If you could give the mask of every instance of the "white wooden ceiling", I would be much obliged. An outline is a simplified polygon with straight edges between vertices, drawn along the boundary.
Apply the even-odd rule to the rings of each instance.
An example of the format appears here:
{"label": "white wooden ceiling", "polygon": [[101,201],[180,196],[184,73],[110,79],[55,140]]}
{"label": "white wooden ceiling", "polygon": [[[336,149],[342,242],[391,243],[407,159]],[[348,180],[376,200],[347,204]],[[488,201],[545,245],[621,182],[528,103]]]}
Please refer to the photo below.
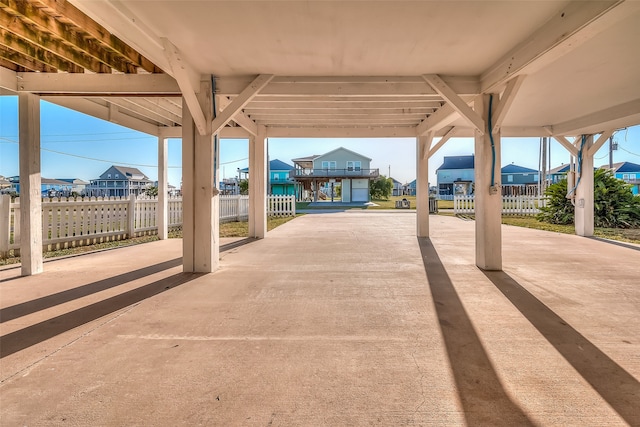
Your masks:
{"label": "white wooden ceiling", "polygon": [[[432,114],[445,106],[447,101],[421,76],[439,75],[464,101],[470,102],[478,93],[501,93],[508,81],[519,75],[525,76],[503,123],[503,136],[541,136],[549,132],[564,135],[601,132],[606,129],[640,124],[640,2],[636,1],[310,1],[160,1],[69,0],[75,6],[174,78],[183,94],[196,87],[200,78],[214,75],[219,107],[228,104],[259,74],[274,74],[273,80],[244,107],[237,119],[267,126],[269,136],[415,136],[417,130],[424,131]],[[170,108],[171,114],[161,120],[145,118],[134,98],[115,100],[101,93],[89,98],[101,105],[103,117],[112,100],[119,113],[161,128],[179,126],[180,104],[175,98],[162,101],[145,98],[142,110]],[[460,135],[473,133],[466,119],[453,115],[447,120],[440,121],[433,130],[442,134],[456,125]],[[33,85],[45,96],[54,93],[61,104],[65,90],[52,91],[35,76]],[[114,86],[106,78],[104,87]],[[64,101],[79,106],[80,101]],[[139,111],[131,110],[132,102]]]}

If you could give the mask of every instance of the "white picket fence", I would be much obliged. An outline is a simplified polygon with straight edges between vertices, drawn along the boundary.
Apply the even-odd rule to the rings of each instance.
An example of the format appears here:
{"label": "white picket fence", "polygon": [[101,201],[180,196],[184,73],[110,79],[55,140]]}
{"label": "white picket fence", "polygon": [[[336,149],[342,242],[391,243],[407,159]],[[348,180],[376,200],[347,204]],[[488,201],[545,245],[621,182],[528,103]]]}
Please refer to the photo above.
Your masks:
{"label": "white picket fence", "polygon": [[[45,250],[53,250],[73,246],[80,246],[144,235],[157,233],[157,221],[158,199],[143,196],[136,198],[89,198],[73,200],[64,198],[58,199],[43,199],[42,208],[43,245]],[[5,257],[9,250],[17,250],[20,245],[20,201],[18,197],[13,202],[7,194],[0,197],[0,258]],[[249,196],[220,196],[220,222],[243,221],[248,220],[249,208]],[[268,196],[267,215],[272,216],[295,216],[295,196]],[[168,199],[168,229],[178,229],[182,224],[182,199],[178,197]]]}
{"label": "white picket fence", "polygon": [[[535,215],[540,212],[539,207],[544,206],[545,200],[544,198],[536,196],[502,196],[502,215]],[[475,214],[474,196],[472,195],[456,195],[454,198],[454,214]]]}

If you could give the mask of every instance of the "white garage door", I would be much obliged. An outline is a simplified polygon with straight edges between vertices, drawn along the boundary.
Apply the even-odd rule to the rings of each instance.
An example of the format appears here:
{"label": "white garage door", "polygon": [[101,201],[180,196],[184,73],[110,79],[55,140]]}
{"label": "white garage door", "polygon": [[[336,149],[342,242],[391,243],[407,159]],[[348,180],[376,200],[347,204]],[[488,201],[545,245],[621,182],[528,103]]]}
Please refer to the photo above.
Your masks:
{"label": "white garage door", "polygon": [[361,189],[353,188],[352,191],[352,201],[357,202],[367,202],[368,200],[368,189]]}

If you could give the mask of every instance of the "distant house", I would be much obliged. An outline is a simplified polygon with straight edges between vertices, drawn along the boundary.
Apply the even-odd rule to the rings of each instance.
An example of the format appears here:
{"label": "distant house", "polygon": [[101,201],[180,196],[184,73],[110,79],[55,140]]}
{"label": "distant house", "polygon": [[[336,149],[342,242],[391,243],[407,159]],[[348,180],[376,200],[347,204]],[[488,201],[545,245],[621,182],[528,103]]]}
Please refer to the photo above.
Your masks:
{"label": "distant house", "polygon": [[417,180],[414,179],[414,180],[409,183],[403,185],[403,195],[416,196]]}
{"label": "distant house", "polygon": [[555,168],[551,169],[547,172],[548,179],[547,177],[548,181],[552,184],[556,183],[566,178],[567,173],[570,168],[570,164],[563,164]]}
{"label": "distant house", "polygon": [[468,155],[466,156],[445,156],[442,165],[436,170],[437,176],[438,197],[445,199],[452,199],[454,195],[467,195],[473,193],[474,175],[474,155]]}
{"label": "distant house", "polygon": [[[296,195],[296,181],[289,175],[294,168],[294,167],[278,159],[276,159],[269,162],[268,182],[269,194],[278,195]],[[246,179],[249,173],[249,168],[244,168],[239,171]]]}
{"label": "distant house", "polygon": [[539,175],[539,171],[513,164],[502,167],[501,172],[502,195],[537,194]]}
{"label": "distant house", "polygon": [[403,184],[399,181],[393,178],[391,178],[391,179],[393,183],[392,192],[392,196],[399,196],[403,195]]}
{"label": "distant house", "polygon": [[80,179],[76,178],[61,178],[58,180],[66,182],[71,184],[71,191],[81,195],[85,194],[86,188],[86,186],[90,184],[90,183]]}
{"label": "distant house", "polygon": [[[613,163],[612,173],[613,172],[615,177],[624,181],[632,186],[632,190],[633,194],[640,194],[640,165],[634,163],[628,162]],[[608,165],[604,166],[600,167],[608,169]]]}
{"label": "distant house", "polygon": [[92,180],[86,188],[86,195],[104,197],[128,197],[132,194],[137,195],[144,193],[146,189],[153,186],[153,182],[143,173],[137,168],[126,167],[113,165],[104,172],[98,179]]}
{"label": "distant house", "polygon": [[280,160],[276,159],[269,162],[269,183],[271,191],[270,194],[277,195],[296,195],[296,181],[290,176],[290,172],[294,169],[294,167]]}
{"label": "distant house", "polygon": [[[56,179],[41,178],[41,193],[43,197],[69,196],[72,190],[72,184],[68,182]],[[20,180],[19,176],[14,176],[7,179],[10,184],[11,192],[20,193]]]}
{"label": "distant house", "polygon": [[311,198],[315,201],[323,197],[320,193],[320,188],[328,184],[341,185],[341,202],[370,202],[369,189],[369,182],[379,176],[379,170],[370,168],[371,159],[353,151],[341,147],[324,154],[294,159],[294,169],[291,173],[295,180],[300,183],[298,197],[302,199]]}

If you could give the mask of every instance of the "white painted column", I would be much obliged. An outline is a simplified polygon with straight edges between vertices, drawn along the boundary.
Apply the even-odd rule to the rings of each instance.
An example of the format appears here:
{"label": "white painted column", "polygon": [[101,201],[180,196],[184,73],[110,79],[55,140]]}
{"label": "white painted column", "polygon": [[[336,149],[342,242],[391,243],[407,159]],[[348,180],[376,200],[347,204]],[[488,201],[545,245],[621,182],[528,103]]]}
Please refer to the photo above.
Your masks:
{"label": "white painted column", "polygon": [[[213,134],[209,132],[205,135],[200,135],[197,130],[191,114],[186,103],[183,99],[183,209],[183,272],[213,272],[219,267],[219,230],[217,226],[219,219],[219,209],[214,209],[217,204],[218,191],[214,183],[214,141]],[[202,81],[197,96],[208,124],[212,123],[213,115],[211,81]]]}
{"label": "white painted column", "polygon": [[20,240],[21,272],[23,276],[41,273],[43,269],[41,180],[40,139],[40,96],[28,93],[19,93],[19,158],[20,192]]}
{"label": "white painted column", "polygon": [[433,138],[433,133],[429,131],[426,135],[417,137],[416,142],[416,171],[417,175],[416,184],[416,203],[417,225],[417,237],[429,237],[429,171],[428,167],[429,153],[430,146]]}
{"label": "white painted column", "polygon": [[[480,95],[475,102],[475,109],[484,121],[484,136],[477,131],[475,133],[475,211],[476,243],[476,265],[483,270],[502,270],[501,221],[502,201],[501,194],[501,175],[500,171],[501,155],[501,144],[499,131],[493,133],[494,148],[493,149],[489,132],[488,121],[489,103],[490,95]],[[498,96],[494,94],[493,105],[494,113],[498,102]],[[494,186],[491,186],[492,167],[493,168]]]}
{"label": "white painted column", "polygon": [[580,180],[576,189],[575,208],[575,231],[577,235],[584,236],[593,236],[594,232],[594,163],[593,154],[589,155],[589,150],[593,144],[593,135],[587,135],[585,143],[582,149],[582,160]]}
{"label": "white painted column", "polygon": [[258,131],[257,136],[250,138],[249,143],[249,237],[260,238],[265,238],[267,231],[267,212],[266,208],[267,198],[267,191],[266,187],[267,177],[267,161],[266,128],[263,126],[258,126]]}
{"label": "white painted column", "polygon": [[168,139],[161,136],[158,139],[158,209],[157,216],[158,236],[160,240],[164,240],[168,238],[168,182],[167,178],[168,174]]}

